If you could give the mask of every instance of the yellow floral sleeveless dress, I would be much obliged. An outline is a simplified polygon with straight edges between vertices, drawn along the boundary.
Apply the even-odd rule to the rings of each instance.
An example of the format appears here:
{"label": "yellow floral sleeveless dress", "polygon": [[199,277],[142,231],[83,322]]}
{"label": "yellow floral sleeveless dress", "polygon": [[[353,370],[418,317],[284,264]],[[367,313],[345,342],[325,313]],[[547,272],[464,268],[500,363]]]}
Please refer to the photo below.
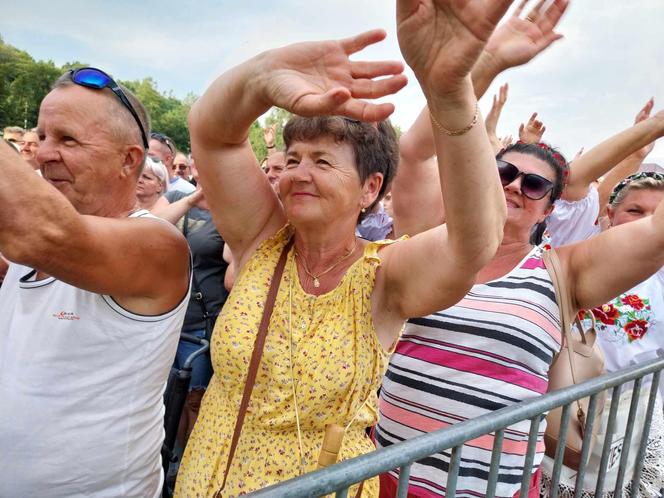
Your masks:
{"label": "yellow floral sleeveless dress", "polygon": [[[367,244],[363,256],[352,265],[336,288],[320,297],[306,294],[299,283],[292,248],[289,254],[272,315],[262,358],[240,437],[224,489],[217,496],[228,498],[250,492],[301,474],[300,458],[292,383],[295,382],[306,473],[315,470],[326,425],[334,423],[344,426],[350,423],[339,456],[339,462],[374,450],[364,430],[377,422],[376,393],[386,369],[388,358],[378,339],[372,323],[370,298],[380,260],[377,254],[379,247],[390,242],[382,241]],[[188,443],[178,475],[175,495],[180,498],[211,497],[220,489],[255,338],[262,315],[271,277],[282,250],[290,237],[291,229],[287,225],[273,237],[261,244],[242,270],[216,323],[212,343],[213,376],[202,402],[199,417]],[[365,481],[362,498],[378,497],[378,479]],[[293,363],[291,376],[291,333]],[[356,487],[351,489],[349,496],[355,496]]]}

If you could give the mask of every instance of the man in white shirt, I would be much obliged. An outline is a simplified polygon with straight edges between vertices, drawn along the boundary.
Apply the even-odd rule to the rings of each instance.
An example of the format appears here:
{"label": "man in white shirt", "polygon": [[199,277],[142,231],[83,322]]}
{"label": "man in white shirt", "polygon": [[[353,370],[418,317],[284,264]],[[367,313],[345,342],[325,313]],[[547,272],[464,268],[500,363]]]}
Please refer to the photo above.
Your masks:
{"label": "man in white shirt", "polygon": [[64,74],[41,103],[38,121],[40,145],[36,158],[45,181],[37,176],[8,145],[0,142],[0,206],[0,251],[11,263],[0,293],[0,497],[159,497],[162,480],[160,449],[163,438],[163,389],[175,351],[189,293],[190,265],[186,241],[172,225],[136,209],[136,186],[146,155],[149,120],[141,103],[107,74],[95,68],[81,68]]}

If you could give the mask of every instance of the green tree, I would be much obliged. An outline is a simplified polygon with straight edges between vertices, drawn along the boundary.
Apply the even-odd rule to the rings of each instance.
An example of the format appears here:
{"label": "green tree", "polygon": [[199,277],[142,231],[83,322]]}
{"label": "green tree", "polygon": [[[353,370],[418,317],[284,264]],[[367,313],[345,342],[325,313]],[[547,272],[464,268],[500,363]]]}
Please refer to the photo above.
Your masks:
{"label": "green tree", "polygon": [[61,69],[55,66],[52,61],[45,61],[35,62],[29,54],[3,42],[0,37],[0,127],[16,125],[28,128],[36,126],[38,111],[41,100],[50,90],[53,83],[61,73]]}
{"label": "green tree", "polygon": [[173,139],[179,150],[186,152],[190,151],[190,141],[187,123],[187,116],[192,104],[196,98],[193,94],[189,94],[184,101],[180,101],[170,93],[165,94],[160,92],[155,81],[151,78],[145,78],[140,81],[125,81],[121,83],[134,93],[147,109],[151,120],[151,129],[163,133]]}

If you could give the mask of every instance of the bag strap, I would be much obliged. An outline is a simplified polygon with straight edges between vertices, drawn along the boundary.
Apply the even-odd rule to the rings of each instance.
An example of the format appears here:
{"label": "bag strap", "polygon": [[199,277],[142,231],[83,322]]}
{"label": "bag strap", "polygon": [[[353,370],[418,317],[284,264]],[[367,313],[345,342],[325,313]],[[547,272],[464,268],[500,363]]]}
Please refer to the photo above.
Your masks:
{"label": "bag strap", "polygon": [[[201,309],[202,314],[207,326],[207,322],[210,317],[205,301],[203,293],[196,277],[195,273],[192,267],[192,287],[193,293],[192,297],[197,301]],[[187,211],[184,216],[183,223],[182,232],[186,240],[189,231],[188,227],[189,217],[189,211]],[[207,340],[210,340],[210,337],[206,337]],[[207,329],[206,334],[207,336]]]}
{"label": "bag strap", "polygon": [[281,279],[286,262],[287,255],[293,243],[292,238],[284,247],[275,269],[267,296],[262,318],[255,341],[246,379],[242,398],[237,417],[221,488],[215,494],[215,498],[224,489],[229,471],[234,455],[239,438],[248,405],[255,382],[258,368],[262,355],[267,334],[267,330],[274,306]]}
{"label": "bag strap", "polygon": [[[542,258],[551,277],[554,287],[561,317],[563,338],[563,347],[566,341],[571,374],[573,383],[576,384],[576,371],[575,367],[573,343],[571,336],[571,324],[578,320],[573,310],[570,292],[565,279],[557,252],[554,248],[543,252]],[[585,427],[585,414],[579,400],[577,400],[577,417],[581,423],[581,428],[582,434]],[[579,327],[585,343],[585,336],[582,327]],[[555,357],[553,363],[559,360],[559,357]]]}

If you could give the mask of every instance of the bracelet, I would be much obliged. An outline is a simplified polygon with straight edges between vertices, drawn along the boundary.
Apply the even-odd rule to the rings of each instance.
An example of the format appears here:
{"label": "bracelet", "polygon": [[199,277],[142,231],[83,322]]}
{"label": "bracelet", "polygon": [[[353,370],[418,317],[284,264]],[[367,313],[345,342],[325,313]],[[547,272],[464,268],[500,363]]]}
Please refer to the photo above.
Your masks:
{"label": "bracelet", "polygon": [[470,124],[465,127],[461,129],[455,130],[449,130],[442,126],[435,118],[430,111],[430,116],[433,123],[436,127],[445,134],[449,136],[459,136],[464,134],[471,130],[477,123],[479,118],[479,106],[477,102],[476,103],[475,112],[472,120]]}
{"label": "bracelet", "polygon": [[274,149],[275,147],[275,145],[271,145],[273,146],[267,146],[268,149]]}

